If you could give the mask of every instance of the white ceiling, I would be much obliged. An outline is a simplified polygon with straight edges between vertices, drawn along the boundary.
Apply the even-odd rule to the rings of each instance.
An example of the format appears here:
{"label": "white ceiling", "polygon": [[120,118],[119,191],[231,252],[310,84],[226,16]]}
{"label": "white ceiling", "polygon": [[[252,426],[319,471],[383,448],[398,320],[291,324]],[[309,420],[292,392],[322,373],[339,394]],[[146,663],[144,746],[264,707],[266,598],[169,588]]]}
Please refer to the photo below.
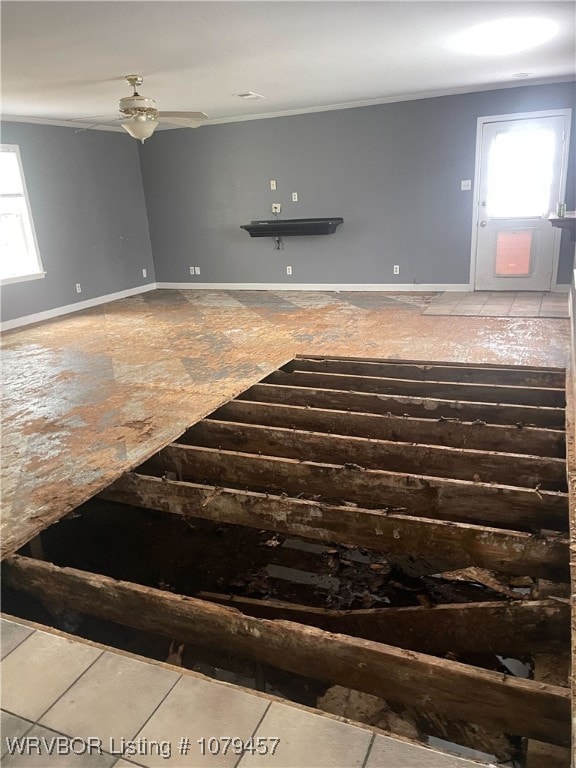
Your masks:
{"label": "white ceiling", "polygon": [[[146,78],[139,92],[156,99],[160,110],[202,110],[215,122],[397,100],[422,96],[568,79],[575,77],[575,2],[470,1],[428,2],[370,0],[276,1],[130,1],[32,2],[6,0],[2,5],[2,108],[4,116],[21,116],[59,121],[74,118],[115,117],[118,98],[130,94],[122,75],[138,73]],[[557,37],[533,50],[506,56],[470,55],[449,50],[450,38],[472,26],[498,18],[548,18],[559,24]],[[266,96],[266,100],[244,101],[233,94],[251,90]],[[520,81],[513,76],[528,71],[532,77]]]}

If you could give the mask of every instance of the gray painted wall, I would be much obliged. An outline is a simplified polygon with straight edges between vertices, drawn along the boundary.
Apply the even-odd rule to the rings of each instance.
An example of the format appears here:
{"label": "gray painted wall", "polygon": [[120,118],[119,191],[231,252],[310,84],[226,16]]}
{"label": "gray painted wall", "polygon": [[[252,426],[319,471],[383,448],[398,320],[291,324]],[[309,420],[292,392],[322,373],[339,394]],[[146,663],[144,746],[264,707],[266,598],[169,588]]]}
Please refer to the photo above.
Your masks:
{"label": "gray painted wall", "polygon": [[[155,281],[154,270],[136,141],[125,135],[101,131],[76,132],[72,128],[5,122],[1,126],[1,143],[19,145],[40,253],[46,275],[44,279],[5,285],[1,289],[2,320],[8,320],[125,290]],[[76,292],[76,282],[82,285],[82,294]],[[142,268],[147,268],[147,278],[142,277]]]}
{"label": "gray painted wall", "polygon": [[[359,108],[158,133],[139,149],[158,282],[386,283],[468,283],[469,275],[473,192],[460,192],[460,180],[474,178],[477,117],[543,109],[575,108],[574,83],[531,86]],[[271,218],[271,202],[281,202],[283,218],[341,216],[346,220],[333,236],[284,239],[284,251],[275,251],[272,239],[251,239],[239,226],[253,219]],[[564,235],[558,281],[570,283],[573,251]],[[568,209],[575,208],[573,172],[569,179]],[[201,277],[190,278],[189,266],[201,266]],[[576,131],[573,127],[571,166],[573,170]],[[268,180],[277,179],[278,190],[271,193]],[[285,275],[287,264],[294,266],[292,278]],[[400,276],[393,276],[393,264],[400,264]],[[298,192],[299,202],[291,203],[291,192]]]}

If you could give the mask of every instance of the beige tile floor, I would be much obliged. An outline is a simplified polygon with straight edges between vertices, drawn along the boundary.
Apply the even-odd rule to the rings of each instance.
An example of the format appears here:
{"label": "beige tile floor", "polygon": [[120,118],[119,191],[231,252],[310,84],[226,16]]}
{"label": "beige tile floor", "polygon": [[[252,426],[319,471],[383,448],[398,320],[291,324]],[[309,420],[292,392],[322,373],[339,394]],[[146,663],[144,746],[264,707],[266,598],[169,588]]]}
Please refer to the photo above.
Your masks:
{"label": "beige tile floor", "polygon": [[500,317],[556,318],[565,318],[569,317],[568,300],[568,293],[556,292],[503,292],[478,291],[474,292],[446,292],[441,294],[424,310],[423,314],[441,316]]}
{"label": "beige tile floor", "polygon": [[[86,642],[21,625],[15,621],[2,618],[0,625],[3,658],[0,664],[3,685],[1,723],[1,764],[6,768],[157,768],[161,766],[253,768],[471,768],[479,764],[376,733],[371,729],[290,704],[176,668],[125,655]],[[270,751],[277,741],[274,755],[242,754],[242,744],[253,737],[253,748]],[[16,754],[14,738],[28,741],[19,743],[25,754]],[[226,751],[224,737],[237,737]],[[57,754],[71,747],[75,753]],[[199,740],[205,738],[204,754]]]}

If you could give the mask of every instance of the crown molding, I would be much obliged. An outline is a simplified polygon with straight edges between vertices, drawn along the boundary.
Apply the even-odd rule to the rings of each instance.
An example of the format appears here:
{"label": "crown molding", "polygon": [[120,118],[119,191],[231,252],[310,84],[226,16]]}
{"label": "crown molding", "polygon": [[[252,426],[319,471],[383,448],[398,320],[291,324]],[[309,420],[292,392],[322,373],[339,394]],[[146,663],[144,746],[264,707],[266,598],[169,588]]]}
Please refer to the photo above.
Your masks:
{"label": "crown molding", "polygon": [[210,119],[205,121],[204,125],[213,125],[254,120],[274,118],[341,110],[352,109],[395,103],[436,98],[455,95],[464,95],[473,93],[524,87],[570,82],[576,82],[574,75],[567,75],[553,78],[540,78],[494,84],[482,84],[475,86],[469,86],[425,92],[420,92],[377,99],[334,104],[321,106],[231,117]]}
{"label": "crown molding", "polygon": [[[355,109],[386,104],[429,99],[506,89],[576,82],[573,74],[551,78],[525,79],[493,84],[484,84],[401,95],[382,98],[278,111],[209,119],[202,122],[203,126],[267,119],[350,109]],[[0,114],[0,121],[49,125],[73,128],[85,128],[87,124],[78,121],[17,115]],[[90,129],[125,133],[121,126],[98,125]],[[156,131],[173,130],[181,130],[181,126],[162,125],[158,127]]]}

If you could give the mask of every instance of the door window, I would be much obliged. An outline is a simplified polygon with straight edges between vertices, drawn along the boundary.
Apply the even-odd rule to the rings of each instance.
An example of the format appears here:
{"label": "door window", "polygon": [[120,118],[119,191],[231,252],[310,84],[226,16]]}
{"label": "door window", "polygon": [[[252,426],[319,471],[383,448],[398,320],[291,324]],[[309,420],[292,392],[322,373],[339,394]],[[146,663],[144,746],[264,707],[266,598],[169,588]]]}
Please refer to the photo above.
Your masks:
{"label": "door window", "polygon": [[492,218],[514,218],[539,217],[548,214],[553,175],[556,137],[553,130],[541,127],[534,127],[499,132],[495,137],[489,151],[486,207],[488,215]]}

